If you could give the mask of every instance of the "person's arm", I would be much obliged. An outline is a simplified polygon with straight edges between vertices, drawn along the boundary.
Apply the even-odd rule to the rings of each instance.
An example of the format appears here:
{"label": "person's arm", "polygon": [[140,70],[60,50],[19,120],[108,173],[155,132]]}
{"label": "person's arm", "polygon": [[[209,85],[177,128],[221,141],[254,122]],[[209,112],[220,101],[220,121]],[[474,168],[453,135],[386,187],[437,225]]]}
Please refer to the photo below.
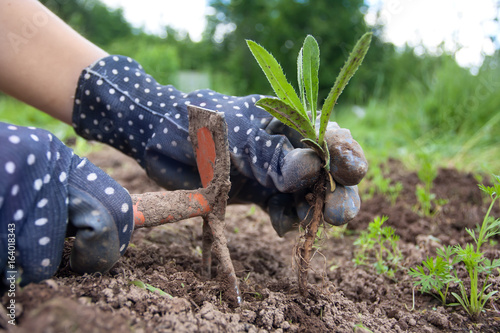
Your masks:
{"label": "person's arm", "polygon": [[36,0],[0,0],[0,90],[57,118],[66,123],[71,124],[75,90],[79,76],[83,69],[99,59],[107,55],[107,53],[81,36],[75,31]]}

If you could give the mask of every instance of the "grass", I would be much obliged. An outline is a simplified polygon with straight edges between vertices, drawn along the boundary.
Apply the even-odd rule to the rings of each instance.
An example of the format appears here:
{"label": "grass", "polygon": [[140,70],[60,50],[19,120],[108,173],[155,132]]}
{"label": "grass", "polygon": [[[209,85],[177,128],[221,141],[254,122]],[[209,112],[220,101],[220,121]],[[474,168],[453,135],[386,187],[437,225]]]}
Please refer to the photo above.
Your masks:
{"label": "grass", "polygon": [[21,126],[31,126],[48,130],[63,142],[76,138],[76,142],[71,147],[77,155],[85,155],[91,152],[92,150],[97,149],[97,145],[91,145],[85,140],[79,137],[77,137],[72,127],[36,109],[9,96],[3,95],[0,94],[0,121]]}
{"label": "grass", "polygon": [[427,57],[419,60],[430,64],[418,70],[418,75],[411,73],[412,65],[404,62],[404,57],[393,62],[393,70],[403,78],[397,82],[390,82],[381,76],[379,89],[383,94],[372,96],[365,105],[360,106],[341,104],[337,107],[333,118],[341,126],[351,129],[354,138],[361,144],[371,165],[378,164],[391,157],[401,160],[410,170],[418,170],[421,163],[417,153],[423,150],[429,152],[433,164],[437,167],[454,167],[460,170],[470,172],[480,172],[486,174],[497,173],[500,168],[500,138],[497,134],[500,127],[500,95],[496,93],[500,85],[500,54],[486,59],[478,74],[473,76],[467,69],[459,67],[450,55],[444,55],[438,58]]}
{"label": "grass", "polygon": [[437,130],[430,132],[422,131],[413,127],[414,123],[407,115],[418,110],[418,101],[405,101],[404,96],[388,100],[373,100],[363,107],[355,106],[338,106],[332,120],[338,122],[341,127],[349,128],[355,140],[360,143],[371,166],[384,163],[390,157],[401,160],[406,168],[410,170],[418,170],[420,163],[418,152],[425,148],[430,152],[432,163],[437,167],[453,167],[465,172],[489,174],[500,171],[500,145],[499,138],[493,139],[495,132],[500,126],[500,111],[495,110],[488,124],[478,126],[474,134],[462,133],[454,135]]}

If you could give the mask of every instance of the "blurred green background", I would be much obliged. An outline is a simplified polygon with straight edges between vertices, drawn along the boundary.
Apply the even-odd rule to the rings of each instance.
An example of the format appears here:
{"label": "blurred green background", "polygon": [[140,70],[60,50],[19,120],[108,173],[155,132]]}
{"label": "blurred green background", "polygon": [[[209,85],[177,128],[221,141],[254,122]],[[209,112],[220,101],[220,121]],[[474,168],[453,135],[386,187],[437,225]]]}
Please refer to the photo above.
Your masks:
{"label": "blurred green background", "polygon": [[[110,53],[127,55],[139,61],[147,71],[163,84],[173,84],[185,92],[199,88],[208,88],[231,95],[244,95],[252,93],[273,94],[270,87],[245,44],[245,39],[255,40],[271,52],[280,62],[291,83],[296,86],[296,57],[306,35],[311,34],[319,41],[321,52],[320,85],[320,100],[324,99],[356,40],[366,31],[374,31],[374,40],[363,64],[340,98],[331,119],[350,129],[355,139],[359,141],[372,164],[378,164],[390,157],[400,159],[409,169],[418,169],[420,161],[416,156],[427,155],[436,166],[455,167],[464,171],[500,173],[500,81],[499,52],[487,57],[475,74],[457,65],[452,54],[443,51],[439,56],[416,52],[412,47],[398,48],[380,38],[384,26],[368,26],[364,18],[367,8],[363,0],[326,0],[304,1],[272,0],[209,0],[209,4],[214,10],[207,18],[208,23],[200,42],[193,42],[189,36],[170,27],[165,27],[165,37],[147,34],[142,30],[131,26],[124,18],[122,9],[112,10],[97,0],[41,0],[54,12],[83,35]],[[71,128],[5,95],[0,95],[0,120],[22,125],[43,127],[53,132],[61,139],[66,141],[75,136]],[[87,145],[80,138],[75,146],[78,153],[85,153]],[[218,29],[221,24],[228,28],[222,37]]]}

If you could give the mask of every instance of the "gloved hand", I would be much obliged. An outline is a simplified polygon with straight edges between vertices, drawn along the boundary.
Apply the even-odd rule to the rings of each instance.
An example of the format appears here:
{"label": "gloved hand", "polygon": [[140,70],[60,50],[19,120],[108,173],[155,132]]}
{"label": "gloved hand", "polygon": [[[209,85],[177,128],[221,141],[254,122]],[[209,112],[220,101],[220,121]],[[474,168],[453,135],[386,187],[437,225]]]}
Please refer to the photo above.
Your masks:
{"label": "gloved hand", "polygon": [[0,156],[0,274],[1,280],[0,285],[16,271],[21,278],[21,285],[40,281],[50,277],[56,272],[61,260],[65,236],[75,236],[70,262],[72,269],[80,273],[104,272],[110,269],[123,253],[128,245],[133,229],[133,215],[131,198],[127,191],[101,170],[86,159],[76,156],[73,151],[48,132],[40,129],[23,127],[0,123],[0,145],[2,152]]}
{"label": "gloved hand", "polygon": [[[255,102],[263,96],[257,95],[242,97],[227,96],[208,90],[199,90],[186,95],[170,85],[162,86],[143,70],[140,64],[130,58],[115,55],[103,58],[83,71],[78,83],[73,114],[73,125],[77,133],[85,138],[104,142],[133,157],[158,184],[170,190],[197,188],[201,185],[191,144],[188,137],[187,105],[191,104],[224,113],[228,128],[228,137],[232,168],[230,202],[255,202],[269,212],[273,225],[280,235],[287,231],[306,216],[308,208],[304,198],[304,191],[317,180],[322,161],[311,149],[305,149],[291,130],[275,120],[264,110],[255,106]],[[359,211],[359,199],[356,188],[342,187],[344,179],[338,179],[340,186],[330,197],[325,208],[325,221],[335,224],[345,223]],[[329,142],[332,149],[339,148],[332,163],[340,169],[345,165],[352,170],[366,170],[367,165],[361,149],[354,154],[348,150],[353,141],[350,137],[341,148],[336,142]],[[333,124],[332,131],[341,130]],[[341,169],[344,173],[351,174],[349,170]],[[354,186],[358,182],[343,185]]]}

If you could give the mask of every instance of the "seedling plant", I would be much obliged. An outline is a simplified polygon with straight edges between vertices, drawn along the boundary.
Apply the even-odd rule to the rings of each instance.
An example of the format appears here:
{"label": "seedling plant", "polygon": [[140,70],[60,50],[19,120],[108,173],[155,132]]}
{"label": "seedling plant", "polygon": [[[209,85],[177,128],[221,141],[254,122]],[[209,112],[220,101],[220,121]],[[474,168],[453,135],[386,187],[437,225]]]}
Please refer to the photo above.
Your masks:
{"label": "seedling plant", "polygon": [[383,226],[384,222],[389,218],[383,215],[382,217],[376,217],[373,221],[369,223],[367,230],[362,231],[358,238],[353,244],[358,248],[354,261],[356,265],[366,265],[371,264],[375,267],[377,274],[384,274],[393,279],[400,262],[403,258],[398,245],[399,236],[395,234],[395,230],[391,227],[387,226]]}
{"label": "seedling plant", "polygon": [[139,280],[135,280],[130,282],[129,283],[138,287],[142,289],[147,290],[154,293],[158,294],[158,295],[170,298],[170,299],[173,298],[170,294],[167,293],[162,290],[151,285],[143,282]]}
{"label": "seedling plant", "polygon": [[433,182],[437,175],[437,169],[430,157],[429,153],[421,152],[417,155],[421,162],[417,175],[420,180],[423,184],[418,184],[415,191],[418,203],[417,208],[423,216],[430,217],[440,210],[439,208],[447,203],[447,199],[437,199],[436,194],[432,193]]}
{"label": "seedling plant", "polygon": [[368,178],[369,186],[365,185],[368,189],[364,198],[369,199],[373,197],[375,193],[379,193],[389,198],[391,205],[395,205],[396,202],[403,188],[401,181],[393,182],[389,177],[385,177],[382,168],[379,166],[375,165],[370,167],[369,173],[366,178]]}
{"label": "seedling plant", "polygon": [[312,247],[321,221],[325,197],[325,183],[329,180],[331,189],[335,190],[335,184],[330,173],[330,158],[328,146],[324,137],[329,120],[334,107],[340,95],[361,64],[368,50],[373,33],[366,33],[360,38],[338,76],[335,83],[323,104],[318,129],[316,125],[318,103],[320,52],[318,43],[314,37],[310,35],[306,37],[297,59],[298,94],[287,80],[282,68],[272,54],[253,41],[247,39],[247,44],[278,98],[262,98],[256,104],[267,111],[286,125],[294,129],[303,136],[303,141],[316,151],[323,161],[323,170],[314,188],[313,213],[311,221],[306,227],[302,242],[297,248],[296,256],[298,262],[299,286],[302,295],[307,295],[307,277],[310,259],[312,255]]}
{"label": "seedling plant", "polygon": [[[468,243],[463,247],[459,245],[438,250],[436,258],[427,258],[423,265],[411,269],[409,274],[415,278],[414,284],[421,287],[422,292],[438,294],[443,304],[446,304],[446,297],[450,283],[458,283],[460,294],[453,292],[451,293],[458,302],[447,304],[454,306],[461,305],[471,317],[475,317],[480,314],[488,300],[499,291],[486,292],[492,284],[488,284],[488,280],[493,271],[500,266],[500,259],[488,260],[481,251],[481,246],[493,236],[500,234],[500,219],[496,219],[490,216],[491,211],[500,194],[500,176],[494,176],[494,186],[479,185],[480,189],[489,196],[491,202],[482,223],[476,230],[466,229],[467,233],[472,237],[474,244]],[[468,288],[465,286],[467,282],[458,277],[458,271],[457,267],[462,262],[470,280]],[[481,282],[481,277],[485,277]]]}

